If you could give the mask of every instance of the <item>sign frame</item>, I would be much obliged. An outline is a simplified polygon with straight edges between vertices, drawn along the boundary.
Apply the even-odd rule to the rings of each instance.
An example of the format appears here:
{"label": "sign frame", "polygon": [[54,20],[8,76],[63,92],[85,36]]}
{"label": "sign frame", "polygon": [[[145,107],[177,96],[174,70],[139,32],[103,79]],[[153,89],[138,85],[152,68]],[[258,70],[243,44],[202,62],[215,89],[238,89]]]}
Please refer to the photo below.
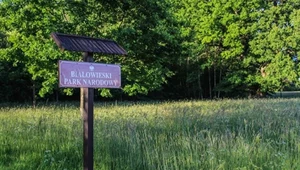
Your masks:
{"label": "sign frame", "polygon": [[121,88],[121,66],[117,64],[108,64],[88,62],[78,62],[63,60],[59,60],[58,64],[59,66],[59,87],[64,88],[62,87],[71,88],[117,88],[115,89]]}

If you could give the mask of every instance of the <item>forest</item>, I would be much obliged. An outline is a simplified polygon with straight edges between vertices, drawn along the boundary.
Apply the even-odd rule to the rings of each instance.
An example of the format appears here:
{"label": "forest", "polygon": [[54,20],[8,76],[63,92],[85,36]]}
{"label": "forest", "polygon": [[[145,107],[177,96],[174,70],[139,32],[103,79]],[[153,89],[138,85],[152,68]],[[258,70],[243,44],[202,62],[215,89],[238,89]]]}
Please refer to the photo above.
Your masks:
{"label": "forest", "polygon": [[285,90],[298,90],[300,83],[300,70],[298,57],[300,53],[300,0],[145,0],[51,0],[0,0],[0,102],[20,102],[36,100],[58,101],[79,99],[79,89],[58,88],[58,60],[82,61],[82,54],[77,52],[60,51],[50,35],[54,32],[108,39],[114,40],[126,50],[128,54],[124,56],[94,54],[95,62],[100,63],[121,64],[122,89],[96,89],[95,100],[150,100],[154,99],[163,100],[262,97],[272,93]]}

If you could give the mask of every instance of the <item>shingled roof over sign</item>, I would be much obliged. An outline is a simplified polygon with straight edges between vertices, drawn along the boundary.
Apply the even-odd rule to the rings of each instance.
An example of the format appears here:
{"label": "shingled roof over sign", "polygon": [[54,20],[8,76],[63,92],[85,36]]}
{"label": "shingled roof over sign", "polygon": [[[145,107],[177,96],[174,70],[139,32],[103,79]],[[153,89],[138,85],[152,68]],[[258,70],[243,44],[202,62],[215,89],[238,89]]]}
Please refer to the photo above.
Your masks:
{"label": "shingled roof over sign", "polygon": [[81,52],[87,52],[96,53],[109,54],[122,55],[126,55],[127,53],[123,48],[114,41],[105,39],[94,38],[82,36],[64,34],[60,33],[52,33],[51,36],[54,40],[60,49],[65,50]]}

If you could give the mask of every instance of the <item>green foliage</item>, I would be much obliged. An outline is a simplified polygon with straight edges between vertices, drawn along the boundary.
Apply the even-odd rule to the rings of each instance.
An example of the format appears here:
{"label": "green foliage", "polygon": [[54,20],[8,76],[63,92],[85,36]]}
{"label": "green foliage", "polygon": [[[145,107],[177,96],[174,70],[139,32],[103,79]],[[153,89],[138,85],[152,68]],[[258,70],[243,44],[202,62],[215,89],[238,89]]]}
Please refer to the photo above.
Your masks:
{"label": "green foliage", "polygon": [[[43,1],[31,0],[27,1],[11,0],[5,0],[0,5],[0,22],[3,27],[3,31],[7,38],[9,46],[1,50],[2,56],[11,56],[10,60],[16,64],[21,63],[25,63],[25,70],[30,73],[34,81],[38,79],[41,86],[39,90],[39,95],[43,97],[57,89],[57,61],[60,59],[75,60],[79,61],[80,55],[66,52],[62,54],[58,49],[50,36],[50,32],[58,32],[113,39],[122,45],[128,52],[128,56],[119,58],[115,57],[108,62],[112,63],[117,63],[122,65],[124,84],[124,92],[130,95],[146,94],[150,91],[158,89],[166,82],[166,78],[171,76],[172,72],[165,66],[169,61],[168,57],[173,50],[174,36],[171,34],[174,29],[168,26],[172,21],[165,10],[166,6],[166,2],[158,2],[150,0],[140,2],[126,1],[115,1],[110,3],[103,1],[69,1],[65,0],[51,1],[41,0]],[[106,56],[100,56],[97,61],[105,61]],[[110,93],[102,91],[102,95],[109,96]],[[14,55],[17,51],[19,55]]]}
{"label": "green foliage", "polygon": [[299,46],[296,42],[300,41],[297,36],[293,36],[300,29],[293,25],[294,20],[289,19],[295,14],[293,13],[299,10],[295,10],[295,8],[299,7],[300,3],[290,2],[280,3],[277,5],[271,5],[266,6],[263,10],[258,11],[258,21],[254,25],[257,31],[254,38],[250,43],[252,52],[256,57],[256,63],[263,72],[264,76],[257,74],[257,82],[260,84],[262,91],[276,91],[281,90],[286,87],[293,83],[298,84],[299,72],[298,74],[299,68],[298,63],[295,59],[299,50]]}
{"label": "green foliage", "polygon": [[55,47],[52,40],[50,38],[50,33],[59,27],[57,17],[59,14],[59,9],[53,11],[52,9],[56,8],[56,3],[35,1],[25,1],[27,2],[17,1],[4,1],[0,7],[0,17],[5,29],[5,31],[9,45],[3,52],[4,52],[3,56],[9,56],[9,60],[13,62],[16,65],[22,64],[19,67],[25,66],[25,70],[31,74],[31,78],[33,81],[37,80],[41,80],[41,85],[42,87],[39,92],[40,96],[43,96],[48,93],[52,93],[53,89],[57,86],[57,59],[63,59],[62,55]]}
{"label": "green foliage", "polygon": [[0,82],[1,86],[0,91],[0,102],[13,102],[11,101],[18,102],[30,101],[32,96],[28,96],[28,92],[32,92],[32,87],[29,85],[31,84],[30,79],[30,75],[27,71],[22,68],[24,67],[15,67],[12,62],[8,62],[0,59]]}
{"label": "green foliage", "polygon": [[[58,32],[112,39],[118,42],[128,52],[128,56],[111,56],[95,55],[95,62],[116,63],[122,65],[122,92],[129,96],[146,95],[152,92],[158,92],[163,96],[210,98],[225,96],[236,96],[259,95],[269,92],[274,92],[292,87],[296,89],[299,88],[299,63],[300,25],[299,18],[300,2],[296,0],[283,1],[273,0],[266,1],[262,0],[206,0],[202,1],[194,0],[165,0],[161,1],[149,0],[140,1],[126,0],[105,1],[87,0],[79,0],[75,1],[63,0],[48,1],[44,0],[3,0],[0,4],[0,61],[8,62],[30,74],[30,82],[36,82],[40,97],[57,91],[68,91],[67,95],[72,95],[72,90],[57,90],[57,63],[59,59],[80,61],[81,57],[79,53],[60,52],[50,37],[50,32]],[[105,89],[99,90],[100,95],[110,97],[120,93]]]}
{"label": "green foliage", "polygon": [[[294,86],[298,87],[299,69],[298,62],[294,59],[298,57],[299,49],[299,25],[297,19],[299,19],[299,1],[268,1],[255,0],[247,1],[243,0],[217,1],[204,1],[188,0],[182,1],[170,0],[174,5],[171,11],[177,20],[181,22],[181,35],[186,41],[181,45],[185,48],[183,59],[186,63],[186,81],[191,85],[201,83],[197,90],[201,92],[202,88],[208,85],[210,89],[217,91],[222,91],[228,94],[239,90],[242,94],[262,92],[274,92],[290,86]],[[201,78],[194,78],[197,74],[203,75],[207,74],[208,78],[208,83],[202,83]]]}

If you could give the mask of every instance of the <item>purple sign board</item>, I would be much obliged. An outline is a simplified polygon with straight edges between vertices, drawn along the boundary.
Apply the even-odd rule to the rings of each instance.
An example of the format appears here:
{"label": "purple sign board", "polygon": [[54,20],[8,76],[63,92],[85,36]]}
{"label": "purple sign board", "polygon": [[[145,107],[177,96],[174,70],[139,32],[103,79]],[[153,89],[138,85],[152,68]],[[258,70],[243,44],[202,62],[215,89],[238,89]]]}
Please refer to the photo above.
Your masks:
{"label": "purple sign board", "polygon": [[106,64],[93,63],[87,62],[77,62],[60,60],[59,63],[59,87],[67,87],[78,88],[82,87],[89,88],[121,88],[121,72],[120,65]]}

